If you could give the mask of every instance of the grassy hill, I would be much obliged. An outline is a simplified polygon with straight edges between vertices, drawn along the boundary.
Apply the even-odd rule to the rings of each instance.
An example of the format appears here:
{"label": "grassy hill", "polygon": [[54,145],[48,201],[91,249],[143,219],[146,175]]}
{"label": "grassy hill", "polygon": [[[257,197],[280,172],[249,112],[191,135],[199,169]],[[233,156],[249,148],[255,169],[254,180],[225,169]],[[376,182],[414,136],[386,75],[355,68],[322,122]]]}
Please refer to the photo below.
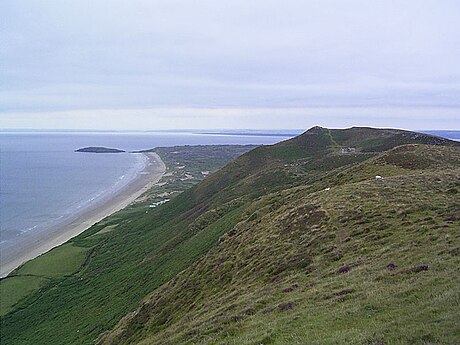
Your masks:
{"label": "grassy hill", "polygon": [[[458,302],[460,298],[458,271],[460,247],[460,181],[460,143],[407,131],[361,128],[334,130],[315,127],[300,136],[276,145],[257,148],[241,156],[193,187],[177,195],[169,202],[146,214],[143,209],[127,209],[76,238],[71,244],[88,250],[85,263],[76,272],[19,302],[2,320],[2,339],[12,344],[35,344],[58,343],[90,344],[103,332],[97,341],[101,344],[383,344],[457,344],[460,338]],[[111,230],[99,235],[100,231],[116,224]]]}
{"label": "grassy hill", "polygon": [[[113,331],[100,339],[103,344],[129,343],[158,344],[393,344],[433,343],[456,344],[460,338],[458,301],[460,296],[458,276],[460,233],[459,223],[460,205],[458,200],[460,151],[453,148],[412,145],[399,148],[344,170],[349,182],[336,186],[332,176],[321,182],[330,187],[312,193],[312,186],[300,186],[264,196],[248,206],[242,221],[220,239],[219,244],[201,260],[149,296],[138,310],[124,318]],[[405,162],[408,157],[424,158],[427,154],[437,157],[429,166],[402,168],[399,163],[389,165],[388,161]],[[375,180],[375,171],[390,173],[384,180]]]}

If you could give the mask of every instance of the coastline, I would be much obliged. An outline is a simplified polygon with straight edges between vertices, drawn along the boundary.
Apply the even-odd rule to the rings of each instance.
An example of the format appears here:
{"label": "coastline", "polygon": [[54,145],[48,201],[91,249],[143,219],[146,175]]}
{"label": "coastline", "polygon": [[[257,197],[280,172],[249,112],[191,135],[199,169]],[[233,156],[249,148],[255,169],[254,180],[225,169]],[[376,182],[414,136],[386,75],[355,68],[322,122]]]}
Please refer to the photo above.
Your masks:
{"label": "coastline", "polygon": [[152,152],[147,153],[143,153],[148,159],[144,168],[128,183],[108,198],[103,200],[97,201],[84,210],[68,218],[61,223],[52,227],[31,242],[23,244],[17,251],[17,255],[10,258],[3,258],[0,269],[0,278],[5,277],[14,270],[26,262],[39,256],[58,246],[63,244],[72,238],[80,234],[92,226],[108,216],[126,207],[133,202],[160,180],[166,169],[165,165],[158,154]]}

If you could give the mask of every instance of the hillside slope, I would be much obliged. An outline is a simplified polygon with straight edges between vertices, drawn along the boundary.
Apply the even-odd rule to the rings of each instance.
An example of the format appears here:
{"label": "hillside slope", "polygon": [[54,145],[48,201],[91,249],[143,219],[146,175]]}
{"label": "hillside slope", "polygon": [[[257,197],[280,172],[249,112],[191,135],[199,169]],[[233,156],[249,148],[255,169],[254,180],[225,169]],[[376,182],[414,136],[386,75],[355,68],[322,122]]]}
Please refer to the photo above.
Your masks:
{"label": "hillside slope", "polygon": [[[48,267],[23,277],[19,269],[9,280],[44,278],[35,292],[20,300],[1,319],[1,341],[10,344],[91,344],[99,337],[100,343],[202,344],[304,344],[306,338],[312,343],[381,343],[380,339],[400,341],[453,343],[459,336],[453,320],[457,319],[458,295],[455,267],[458,263],[458,196],[459,142],[406,131],[363,128],[336,130],[314,127],[300,136],[279,144],[257,148],[237,158],[193,187],[172,197],[170,201],[152,209],[146,202],[124,210],[94,226],[59,249],[37,259],[46,265],[70,254],[79,259],[57,276],[46,274]],[[175,192],[190,182],[185,172],[210,170],[207,164],[189,162],[182,175],[165,177],[168,184],[153,191],[151,202],[157,202],[161,194]],[[180,150],[158,152],[180,168],[184,159],[174,160]],[[207,148],[194,148],[193,157],[205,157]],[[393,326],[381,320],[398,320]],[[395,270],[385,268],[390,262],[395,264]],[[414,323],[408,318],[420,312]],[[430,308],[438,308],[435,314],[430,314]],[[421,293],[409,290],[418,286]],[[377,181],[376,174],[385,178]]]}
{"label": "hillside slope", "polygon": [[299,137],[275,146],[258,148],[241,157],[184,194],[195,202],[188,214],[194,221],[194,237],[209,231],[205,224],[226,215],[226,211],[215,205],[243,204],[238,223],[222,237],[208,254],[149,295],[137,310],[124,317],[113,330],[100,336],[100,344],[355,344],[456,344],[460,341],[459,306],[460,200],[460,144],[443,139],[405,131],[356,128],[345,130],[331,130],[315,127]]}

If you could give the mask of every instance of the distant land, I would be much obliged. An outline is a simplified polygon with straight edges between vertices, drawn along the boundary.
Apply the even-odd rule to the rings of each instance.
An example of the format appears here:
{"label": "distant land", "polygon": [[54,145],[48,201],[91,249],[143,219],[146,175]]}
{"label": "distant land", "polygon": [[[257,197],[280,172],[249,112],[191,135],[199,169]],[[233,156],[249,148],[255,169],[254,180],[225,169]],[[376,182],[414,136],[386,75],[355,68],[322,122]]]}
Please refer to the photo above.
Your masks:
{"label": "distant land", "polygon": [[301,134],[304,130],[297,129],[287,130],[253,130],[247,129],[249,130],[217,130],[197,131],[196,134],[215,135],[243,136],[258,136],[293,137]]}
{"label": "distant land", "polygon": [[[91,133],[139,133],[148,134],[161,133],[191,133],[199,135],[217,135],[240,136],[266,136],[293,137],[300,134],[304,131],[300,129],[273,129],[269,130],[247,129],[207,129],[173,130],[121,130],[71,129],[0,129],[0,133],[40,133],[44,134],[63,133],[80,133],[84,134]],[[423,133],[453,139],[460,139],[460,129],[450,129],[440,130],[428,129],[426,130],[415,130],[415,132]]]}
{"label": "distant land", "polygon": [[88,153],[122,153],[126,152],[126,151],[118,149],[102,147],[84,147],[86,148],[82,148],[75,150],[75,152]]}
{"label": "distant land", "polygon": [[460,130],[424,130],[426,131],[421,131],[419,132],[433,135],[447,138],[452,139],[460,139]]}

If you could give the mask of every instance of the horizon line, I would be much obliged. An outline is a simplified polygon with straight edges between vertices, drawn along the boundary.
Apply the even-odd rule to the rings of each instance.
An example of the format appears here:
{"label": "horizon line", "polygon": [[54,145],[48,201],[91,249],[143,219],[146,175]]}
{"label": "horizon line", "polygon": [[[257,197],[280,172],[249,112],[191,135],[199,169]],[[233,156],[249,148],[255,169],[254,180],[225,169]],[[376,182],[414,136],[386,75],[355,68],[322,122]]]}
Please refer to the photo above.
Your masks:
{"label": "horizon line", "polygon": [[[168,132],[199,132],[196,134],[223,134],[226,132],[238,132],[245,131],[272,134],[280,134],[283,132],[287,132],[282,134],[294,134],[289,132],[305,131],[311,128],[318,126],[313,126],[308,128],[284,128],[278,129],[272,128],[268,129],[252,128],[216,128],[208,129],[198,128],[176,129],[150,129],[146,130],[138,129],[91,129],[79,128],[80,129],[65,128],[0,128],[0,132],[90,132],[113,133],[119,132],[120,133],[145,133]],[[419,132],[430,131],[460,131],[460,128],[456,129],[411,129],[392,127],[368,126],[353,125],[355,126],[339,127],[325,127],[323,128],[336,129],[346,129],[355,127],[385,129],[399,129]]]}

